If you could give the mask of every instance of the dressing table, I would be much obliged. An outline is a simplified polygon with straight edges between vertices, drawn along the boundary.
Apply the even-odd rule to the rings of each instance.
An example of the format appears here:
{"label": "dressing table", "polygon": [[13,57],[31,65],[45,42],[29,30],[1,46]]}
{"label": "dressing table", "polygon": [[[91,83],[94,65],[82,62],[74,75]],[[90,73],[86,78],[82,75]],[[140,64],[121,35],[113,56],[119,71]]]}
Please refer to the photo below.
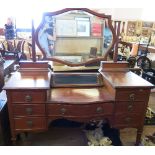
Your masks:
{"label": "dressing table", "polygon": [[[88,9],[78,9],[72,8],[50,13],[51,12],[43,14],[43,19],[36,31],[33,30],[33,54],[33,62],[20,62],[20,67],[18,71],[13,74],[3,88],[6,90],[8,101],[9,116],[12,136],[12,141],[15,142],[17,134],[25,132],[39,132],[48,130],[49,123],[54,120],[63,118],[80,122],[97,122],[104,119],[108,121],[111,127],[117,128],[119,129],[131,127],[137,129],[136,146],[140,143],[143,130],[144,120],[150,93],[150,89],[154,87],[153,85],[135,74],[129,71],[128,63],[122,62],[106,61],[108,54],[117,42],[115,31],[111,23],[111,16],[94,12]],[[87,27],[88,19],[84,19],[89,17],[89,24],[95,23],[99,23],[102,28],[101,31],[105,31],[103,30],[109,26],[111,42],[108,48],[104,47],[104,36],[102,36],[103,32],[100,34],[100,46],[96,45],[98,49],[96,58],[89,58],[86,60],[76,63],[66,60],[60,58],[59,54],[77,56],[79,54],[76,46],[75,55],[73,52],[65,53],[67,47],[69,46],[68,52],[74,47],[73,44],[60,48],[65,50],[57,53],[57,45],[61,46],[60,42],[54,41],[54,48],[46,50],[46,44],[43,40],[42,32],[45,25],[48,25],[50,28],[58,23],[69,21],[71,23],[78,22],[75,19],[75,14],[79,21]],[[76,67],[100,61],[100,69],[96,72],[89,72],[85,70],[82,72],[57,72],[53,71],[48,68],[48,61],[54,61],[72,67]],[[59,34],[62,40],[61,39],[62,46],[67,43],[65,39],[71,38],[75,40],[82,39],[86,43],[91,36],[84,36],[88,34],[80,32],[82,36],[73,36],[74,30],[71,33],[68,29],[67,32],[71,35],[66,37],[66,30],[61,28],[57,25],[56,33],[59,29]],[[38,46],[44,55],[43,61],[35,61],[35,42]],[[88,48],[84,50],[85,52],[84,56],[88,58],[89,51],[88,49],[92,46],[93,42],[92,40],[91,44],[87,43]],[[80,48],[85,48],[83,44]]]}

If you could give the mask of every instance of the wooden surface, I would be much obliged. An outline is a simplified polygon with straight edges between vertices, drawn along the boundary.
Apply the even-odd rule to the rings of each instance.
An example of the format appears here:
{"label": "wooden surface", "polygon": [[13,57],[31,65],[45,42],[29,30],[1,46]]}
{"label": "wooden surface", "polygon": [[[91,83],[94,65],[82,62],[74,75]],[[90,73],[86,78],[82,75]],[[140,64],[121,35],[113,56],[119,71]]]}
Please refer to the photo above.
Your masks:
{"label": "wooden surface", "polygon": [[111,85],[115,88],[119,88],[123,87],[121,88],[126,87],[130,88],[134,87],[132,88],[139,87],[145,87],[145,88],[149,87],[153,88],[155,86],[153,85],[140,77],[134,73],[130,72],[131,71],[127,72],[114,72],[110,71],[112,72],[101,72],[101,73],[106,80],[108,80]]}
{"label": "wooden surface", "polygon": [[15,72],[13,75],[5,85],[3,89],[49,89],[50,83],[50,73],[46,72],[36,72],[30,71],[32,72]]}
{"label": "wooden surface", "polygon": [[114,101],[114,96],[111,95],[105,88],[101,87],[98,87],[94,88],[65,88],[61,89],[57,88],[51,89],[48,100],[48,102],[52,102],[67,103],[76,104],[90,103],[105,102],[110,101]]}
{"label": "wooden surface", "polygon": [[119,62],[107,61],[101,61],[100,70],[101,71],[111,71],[115,72],[122,71],[129,71],[129,66],[128,62],[123,61]]}

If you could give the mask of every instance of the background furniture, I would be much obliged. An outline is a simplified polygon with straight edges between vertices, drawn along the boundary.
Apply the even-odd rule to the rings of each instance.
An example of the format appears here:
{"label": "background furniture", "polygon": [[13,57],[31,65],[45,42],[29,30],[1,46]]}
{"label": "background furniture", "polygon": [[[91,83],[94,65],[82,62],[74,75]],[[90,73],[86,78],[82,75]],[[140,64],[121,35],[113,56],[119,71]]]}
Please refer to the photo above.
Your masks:
{"label": "background furniture", "polygon": [[1,58],[0,63],[0,145],[10,145],[11,143],[11,138],[9,122],[8,114],[7,103],[6,105],[7,101],[5,91],[1,91],[4,84],[4,66],[3,64],[4,62]]}
{"label": "background furniture", "polygon": [[10,129],[9,118],[8,114],[7,101],[5,91],[2,91],[0,94],[0,145],[11,145],[11,134]]}
{"label": "background furniture", "polygon": [[4,62],[1,56],[0,59],[0,91],[1,91],[4,84],[4,65],[3,64]]}

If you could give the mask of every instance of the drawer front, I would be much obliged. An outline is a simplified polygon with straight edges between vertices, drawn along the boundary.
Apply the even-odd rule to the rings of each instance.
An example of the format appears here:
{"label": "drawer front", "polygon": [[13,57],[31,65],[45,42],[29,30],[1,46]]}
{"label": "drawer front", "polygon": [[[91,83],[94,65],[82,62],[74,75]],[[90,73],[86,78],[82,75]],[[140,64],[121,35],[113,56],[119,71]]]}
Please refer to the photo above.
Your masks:
{"label": "drawer front", "polygon": [[43,104],[13,104],[13,112],[14,116],[45,116],[45,105]]}
{"label": "drawer front", "polygon": [[138,115],[134,114],[136,115],[115,115],[115,120],[114,124],[116,124],[113,126],[118,127],[136,127],[140,125],[142,125],[142,119],[143,117],[142,116],[137,114]]}
{"label": "drawer front", "polygon": [[11,95],[12,99],[12,102],[17,103],[22,103],[20,102],[29,103],[44,103],[42,102],[46,100],[46,91],[15,91],[13,92],[12,93],[12,97]]}
{"label": "drawer front", "polygon": [[144,101],[148,98],[150,90],[144,89],[146,90],[142,89],[134,89],[133,87],[133,90],[117,90],[116,95],[116,101],[132,101],[130,102],[135,101]]}
{"label": "drawer front", "polygon": [[22,118],[14,118],[15,130],[39,130],[46,129],[46,119],[43,117],[24,117]]}
{"label": "drawer front", "polygon": [[71,116],[82,116],[99,115],[109,115],[113,113],[113,105],[114,107],[113,103],[94,104],[81,105],[77,104],[68,105],[66,104],[61,104],[55,103],[57,104],[51,103],[53,104],[48,104],[48,109],[47,107],[48,115],[59,116],[60,115]]}
{"label": "drawer front", "polygon": [[145,103],[143,102],[137,102],[139,101],[135,102],[130,103],[132,102],[123,101],[125,102],[121,101],[118,101],[120,102],[116,102],[115,112],[118,114],[123,113],[138,113],[136,114],[140,113],[144,113],[145,105]]}

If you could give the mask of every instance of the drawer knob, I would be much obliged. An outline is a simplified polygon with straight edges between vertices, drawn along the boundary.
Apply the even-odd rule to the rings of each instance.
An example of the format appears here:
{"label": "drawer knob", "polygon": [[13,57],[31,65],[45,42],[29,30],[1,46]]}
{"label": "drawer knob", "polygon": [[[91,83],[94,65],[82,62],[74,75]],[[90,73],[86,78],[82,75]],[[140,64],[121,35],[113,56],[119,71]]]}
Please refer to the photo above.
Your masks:
{"label": "drawer knob", "polygon": [[32,96],[30,95],[26,95],[25,98],[26,103],[27,102],[31,102],[32,100]]}
{"label": "drawer knob", "polygon": [[31,120],[29,120],[25,123],[27,123],[27,126],[31,128],[33,125],[33,121]]}
{"label": "drawer knob", "polygon": [[26,113],[29,115],[33,114],[32,113],[32,108],[28,107],[27,109],[26,107]]}
{"label": "drawer knob", "polygon": [[133,107],[134,106],[130,105],[129,104],[128,109],[129,112],[132,111]]}
{"label": "drawer knob", "polygon": [[66,111],[66,109],[65,108],[61,108],[60,111],[62,115],[64,115]]}
{"label": "drawer knob", "polygon": [[102,113],[103,112],[103,108],[101,107],[97,107],[96,110],[97,113]]}
{"label": "drawer knob", "polygon": [[129,117],[127,117],[126,119],[125,117],[125,121],[127,124],[131,123],[131,120],[133,120]]}
{"label": "drawer knob", "polygon": [[129,95],[130,100],[133,101],[135,100],[135,94],[133,93]]}

